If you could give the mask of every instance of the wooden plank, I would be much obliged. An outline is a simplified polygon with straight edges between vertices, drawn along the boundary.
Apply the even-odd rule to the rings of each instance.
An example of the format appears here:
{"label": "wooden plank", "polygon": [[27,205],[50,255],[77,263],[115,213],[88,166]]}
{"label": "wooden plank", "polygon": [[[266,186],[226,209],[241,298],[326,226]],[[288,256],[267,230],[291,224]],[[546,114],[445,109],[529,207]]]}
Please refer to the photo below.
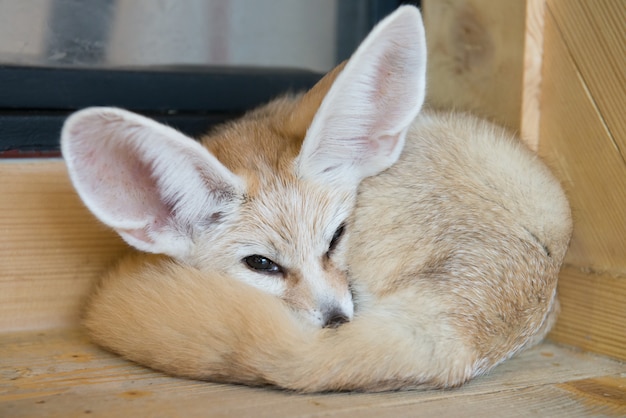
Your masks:
{"label": "wooden plank", "polygon": [[13,161],[4,159],[0,164],[0,230],[3,236],[0,245],[0,331],[36,329],[65,326],[75,326],[81,302],[91,287],[94,279],[112,260],[119,257],[127,247],[115,234],[99,224],[78,199],[69,181],[64,164],[61,160]]}
{"label": "wooden plank", "polygon": [[572,267],[565,267],[561,272],[559,283],[559,295],[561,302],[561,312],[556,325],[550,335],[551,339],[587,350],[626,360],[626,276],[613,276],[607,273],[598,274]]}
{"label": "wooden plank", "polygon": [[604,117],[600,112],[585,80],[581,75],[563,38],[549,7],[545,17],[545,33],[543,78],[539,152],[556,170],[563,182],[569,195],[574,217],[574,233],[567,259],[568,264],[601,272],[612,272],[616,274],[626,271],[626,217],[623,209],[626,205],[626,164],[615,146],[614,139],[606,127]]}
{"label": "wooden plank", "polygon": [[525,16],[526,2],[522,0],[502,0],[495,2],[491,0],[424,0],[422,4],[429,51],[427,103],[435,107],[454,108],[468,110],[496,121],[516,131],[520,129],[520,122],[524,57]]}
{"label": "wooden plank", "polygon": [[[396,416],[584,416],[616,408],[617,389],[626,384],[626,364],[545,343],[501,365],[492,373],[456,390],[400,392],[373,394],[334,394],[300,395],[282,391],[200,382],[171,378],[125,361],[90,344],[81,332],[68,330],[31,333],[0,334],[0,417],[57,416],[68,417],[88,414],[92,416],[253,416],[257,417],[300,416],[359,416],[363,417]],[[608,385],[609,381],[614,389],[603,403],[591,405],[587,403],[589,396]]]}
{"label": "wooden plank", "polygon": [[543,53],[545,0],[526,0],[525,36],[524,41],[524,61],[522,95],[522,104],[520,126],[520,136],[532,150],[537,151],[539,142],[540,105],[541,93],[541,73]]}
{"label": "wooden plank", "polygon": [[622,0],[551,0],[547,5],[557,25],[564,42],[588,90],[588,94],[596,107],[616,148],[616,152],[620,153],[622,160],[626,165],[626,119],[623,114],[626,107],[626,3]]}
{"label": "wooden plank", "polygon": [[611,416],[626,416],[626,380],[624,377],[608,376],[602,376],[604,377],[577,380],[557,385],[559,387],[567,390],[595,410]]}

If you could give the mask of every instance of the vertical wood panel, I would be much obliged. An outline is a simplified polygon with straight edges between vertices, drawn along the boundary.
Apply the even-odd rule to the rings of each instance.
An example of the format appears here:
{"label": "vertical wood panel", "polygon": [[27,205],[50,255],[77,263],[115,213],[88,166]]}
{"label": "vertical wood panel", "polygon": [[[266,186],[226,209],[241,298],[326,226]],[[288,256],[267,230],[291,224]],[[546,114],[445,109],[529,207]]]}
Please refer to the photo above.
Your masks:
{"label": "vertical wood panel", "polygon": [[556,325],[549,337],[554,340],[579,347],[584,350],[595,352],[626,360],[626,302],[626,276],[614,276],[607,274],[594,274],[576,268],[566,267],[561,271],[559,286],[559,295],[561,302],[561,313]]}
{"label": "vertical wood panel", "polygon": [[546,17],[540,132],[541,138],[539,151],[557,170],[568,190],[575,220],[574,233],[566,263],[599,271],[626,272],[626,218],[624,210],[626,206],[626,165],[622,156],[615,146],[614,137],[607,128],[605,116],[597,105],[597,97],[621,94],[606,85],[601,90],[591,89],[587,81],[580,72],[572,51],[565,41],[552,9],[553,2],[549,2]]}
{"label": "vertical wood panel", "polygon": [[522,101],[520,135],[532,150],[537,151],[539,143],[541,86],[541,74],[543,53],[545,0],[526,0],[526,13],[524,47]]}
{"label": "vertical wood panel", "polygon": [[522,87],[526,1],[520,0],[423,0],[423,8],[429,52],[428,73],[428,102],[435,107],[454,108],[471,111],[500,123],[516,131],[520,130],[520,122]]}
{"label": "vertical wood panel", "polygon": [[613,40],[623,36],[624,25],[615,25],[614,18],[620,12],[611,10],[618,2],[604,1],[585,2],[576,0],[557,0],[546,2],[539,153],[556,168],[568,191],[575,221],[574,233],[566,261],[569,266],[562,271],[559,285],[562,313],[551,335],[553,339],[588,350],[626,359],[626,220],[624,209],[626,205],[626,164],[618,146],[620,121],[615,122],[611,114],[622,112],[625,106],[624,85],[618,86],[625,70],[613,64],[626,58],[616,56],[624,46],[612,45]]}
{"label": "vertical wood panel", "polygon": [[550,9],[566,46],[595,105],[618,152],[626,164],[626,2],[622,0],[559,0],[550,2]]}

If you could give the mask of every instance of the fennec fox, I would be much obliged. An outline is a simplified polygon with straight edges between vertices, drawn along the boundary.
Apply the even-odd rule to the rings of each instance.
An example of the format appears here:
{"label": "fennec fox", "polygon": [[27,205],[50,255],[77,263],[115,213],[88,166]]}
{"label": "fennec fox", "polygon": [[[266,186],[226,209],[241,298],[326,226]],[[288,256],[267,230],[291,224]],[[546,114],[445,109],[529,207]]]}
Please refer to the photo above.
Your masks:
{"label": "fennec fox", "polygon": [[305,95],[278,99],[211,133],[200,145],[168,128],[122,110],[102,108],[84,110],[69,118],[62,134],[62,147],[74,185],[89,208],[137,249],[166,255],[137,255],[124,260],[103,278],[86,306],[84,322],[94,341],[132,360],[175,375],[208,380],[273,385],[298,391],[373,390],[458,386],[543,338],[553,323],[559,306],[556,297],[557,275],[571,235],[570,210],[563,191],[547,167],[505,130],[465,114],[421,112],[425,89],[426,53],[423,27],[418,10],[405,5],[379,24],[345,65],[333,70]]}

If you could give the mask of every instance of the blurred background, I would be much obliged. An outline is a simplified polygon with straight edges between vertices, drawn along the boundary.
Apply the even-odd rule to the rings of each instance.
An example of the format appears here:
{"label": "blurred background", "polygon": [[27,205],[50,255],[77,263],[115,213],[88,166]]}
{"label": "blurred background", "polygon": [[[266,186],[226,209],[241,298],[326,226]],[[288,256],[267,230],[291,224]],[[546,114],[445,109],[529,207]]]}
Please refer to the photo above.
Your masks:
{"label": "blurred background", "polygon": [[118,67],[194,65],[282,67],[301,68],[323,73],[348,56],[365,36],[374,23],[397,7],[400,1],[388,0],[108,0],[0,0],[0,64],[14,64],[35,66]]}
{"label": "blurred background", "polygon": [[0,157],[58,156],[58,134],[67,115],[73,111],[90,106],[115,106],[135,111],[167,124],[193,137],[199,137],[216,124],[237,116],[249,109],[286,92],[296,92],[308,89],[326,72],[348,57],[377,22],[399,6],[402,0],[0,0]]}

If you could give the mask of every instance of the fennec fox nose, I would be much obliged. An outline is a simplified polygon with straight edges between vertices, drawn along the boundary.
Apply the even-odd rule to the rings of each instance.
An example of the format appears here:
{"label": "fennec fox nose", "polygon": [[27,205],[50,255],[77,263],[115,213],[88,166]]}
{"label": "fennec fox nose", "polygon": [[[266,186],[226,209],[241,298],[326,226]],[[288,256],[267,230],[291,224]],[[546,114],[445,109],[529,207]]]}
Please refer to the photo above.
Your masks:
{"label": "fennec fox nose", "polygon": [[349,321],[349,317],[340,309],[335,308],[325,313],[324,314],[324,319],[323,324],[324,322],[323,328],[335,328]]}

